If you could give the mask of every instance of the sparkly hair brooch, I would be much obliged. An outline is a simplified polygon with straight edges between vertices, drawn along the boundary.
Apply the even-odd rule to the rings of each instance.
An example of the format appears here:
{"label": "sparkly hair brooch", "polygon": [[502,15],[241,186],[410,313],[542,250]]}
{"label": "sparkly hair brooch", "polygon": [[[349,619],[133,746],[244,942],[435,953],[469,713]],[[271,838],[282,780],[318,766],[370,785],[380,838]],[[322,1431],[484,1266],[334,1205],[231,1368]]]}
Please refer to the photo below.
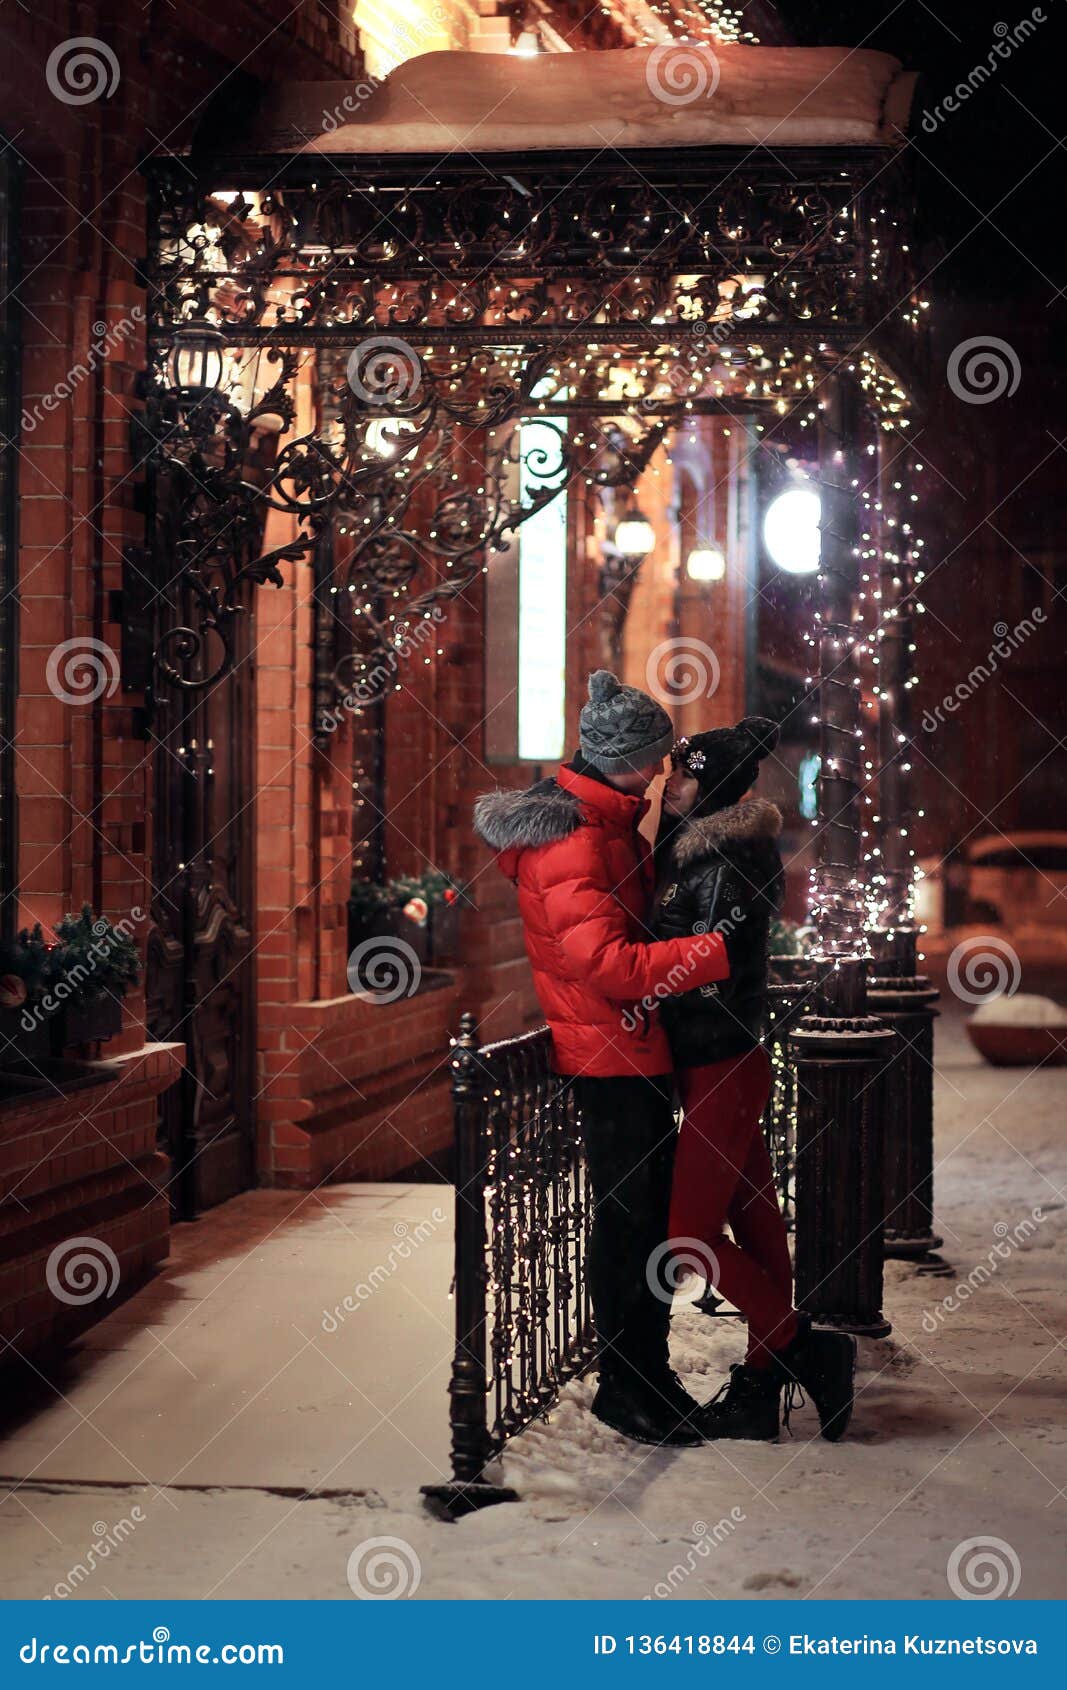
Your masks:
{"label": "sparkly hair brooch", "polygon": [[687,736],[678,740],[672,748],[671,757],[673,768],[682,767],[688,774],[696,776],[705,768],[706,756],[703,751],[691,747],[691,741]]}

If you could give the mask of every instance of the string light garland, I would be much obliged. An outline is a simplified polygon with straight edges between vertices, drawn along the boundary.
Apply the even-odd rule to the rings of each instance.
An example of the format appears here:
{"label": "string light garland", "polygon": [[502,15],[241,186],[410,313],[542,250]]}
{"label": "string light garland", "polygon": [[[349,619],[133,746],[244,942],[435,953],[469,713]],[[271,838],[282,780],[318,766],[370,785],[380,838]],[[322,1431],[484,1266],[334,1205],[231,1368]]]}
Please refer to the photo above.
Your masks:
{"label": "string light garland", "polygon": [[[865,397],[865,414],[877,437],[862,444],[858,457],[861,474],[851,479],[860,514],[856,553],[859,569],[847,639],[839,635],[837,648],[852,671],[846,678],[861,697],[856,734],[856,796],[860,811],[861,872],[844,886],[828,894],[816,866],[810,874],[810,912],[816,929],[844,925],[845,938],[855,942],[853,954],[867,958],[884,952],[898,936],[912,931],[914,883],[920,876],[911,839],[910,777],[913,768],[907,695],[920,683],[912,659],[917,648],[910,619],[924,610],[914,591],[926,574],[922,566],[923,539],[916,531],[914,508],[919,499],[914,480],[922,474],[922,464],[908,446],[907,433],[912,421],[907,390],[870,355],[864,354],[851,369]],[[824,634],[823,612],[815,611],[815,631],[805,636],[807,645],[818,649]],[[827,775],[843,776],[846,761],[833,755],[824,761]],[[810,720],[816,725],[826,705],[816,690],[821,709]],[[889,465],[885,487],[879,473],[882,462]],[[826,825],[823,815],[811,823],[815,829]]]}
{"label": "string light garland", "polygon": [[[744,5],[734,6],[719,4],[714,0],[643,0],[642,10],[659,20],[663,31],[676,40],[705,39],[716,45],[759,44],[759,36],[744,27]],[[646,28],[639,38],[640,44],[649,44],[662,40],[661,32]],[[604,15],[611,15],[609,7],[601,6]]]}
{"label": "string light garland", "polygon": [[880,963],[894,971],[914,975],[917,962],[913,888],[920,875],[911,833],[917,813],[913,808],[913,733],[910,695],[920,681],[913,662],[917,649],[912,618],[924,612],[916,591],[925,575],[922,565],[923,543],[914,519],[923,464],[908,447],[906,437],[895,429],[883,435],[879,509],[878,663],[879,667],[879,809],[880,847],[875,880],[879,895],[871,912],[872,944]]}

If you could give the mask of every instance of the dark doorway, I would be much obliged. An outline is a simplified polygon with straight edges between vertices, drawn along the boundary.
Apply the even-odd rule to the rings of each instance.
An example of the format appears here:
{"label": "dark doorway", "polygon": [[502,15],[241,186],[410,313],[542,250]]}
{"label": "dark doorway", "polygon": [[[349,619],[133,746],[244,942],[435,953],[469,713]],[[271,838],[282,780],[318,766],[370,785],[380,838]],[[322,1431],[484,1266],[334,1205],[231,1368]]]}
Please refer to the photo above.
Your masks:
{"label": "dark doorway", "polygon": [[[188,1049],[184,1080],[164,1096],[160,1143],[172,1161],[172,1207],[176,1218],[188,1219],[255,1183],[254,957],[253,952],[255,788],[255,673],[251,630],[253,587],[248,583],[245,613],[236,617],[232,670],[204,690],[173,691],[158,705],[153,729],[156,735],[152,926],[148,947],[147,1022],[153,1039],[182,1041]],[[163,629],[189,625],[191,608],[180,603],[161,602]]]}

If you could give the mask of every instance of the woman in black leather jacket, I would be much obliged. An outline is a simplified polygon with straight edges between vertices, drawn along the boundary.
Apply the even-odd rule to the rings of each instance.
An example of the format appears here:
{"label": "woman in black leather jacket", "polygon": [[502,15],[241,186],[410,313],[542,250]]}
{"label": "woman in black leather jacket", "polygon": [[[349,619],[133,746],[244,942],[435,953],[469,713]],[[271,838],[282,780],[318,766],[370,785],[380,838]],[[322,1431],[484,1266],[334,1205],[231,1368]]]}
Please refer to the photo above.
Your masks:
{"label": "woman in black leather jacket", "polygon": [[777,843],[782,818],[773,803],[747,794],[757,778],[759,764],[777,745],[778,728],[767,719],[750,717],[736,725],[680,740],[674,749],[657,847],[658,890],[651,924],[657,939],[717,931],[725,938],[730,967],[729,980],[686,991],[680,979],[660,1009],[672,1050],[684,1113],[675,1162],[670,1228],[675,1262],[698,1263],[713,1285],[748,1318],[746,1363],[732,1367],[730,1383],[702,1411],[696,1425],[709,1438],[776,1438],[782,1386],[804,1386],[815,1401],[825,1437],[841,1437],[851,1412],[855,1341],[842,1335],[816,1332],[792,1307],[792,1275],[788,1242],[760,1122],[769,1094],[770,1066],[761,1038],[765,1007],[769,926],[780,904],[783,878]]}

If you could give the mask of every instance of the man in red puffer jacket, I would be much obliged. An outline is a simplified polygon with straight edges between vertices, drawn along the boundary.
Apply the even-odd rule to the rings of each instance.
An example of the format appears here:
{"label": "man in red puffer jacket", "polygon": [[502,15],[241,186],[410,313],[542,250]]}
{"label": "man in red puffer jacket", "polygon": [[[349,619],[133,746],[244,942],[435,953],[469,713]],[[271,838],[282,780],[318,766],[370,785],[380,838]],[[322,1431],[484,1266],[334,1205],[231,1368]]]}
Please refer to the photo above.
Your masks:
{"label": "man in red puffer jacket", "polygon": [[675,1139],[671,1054],[656,1007],[663,997],[728,977],[724,940],[714,933],[650,942],[646,920],[653,893],[651,854],[637,828],[649,806],[644,794],[675,739],[670,716],[654,699],[601,670],[589,677],[589,700],[580,715],[580,751],[558,774],[524,792],[500,791],[478,798],[474,825],[517,888],[525,940],[540,1004],[550,1025],[558,1070],[576,1089],[595,1204],[588,1271],[600,1352],[600,1384],[592,1409],[606,1423],[641,1442],[691,1444],[701,1440],[688,1421],[697,1408],[670,1369],[668,1354],[670,1299],[657,1268],[667,1236]]}

